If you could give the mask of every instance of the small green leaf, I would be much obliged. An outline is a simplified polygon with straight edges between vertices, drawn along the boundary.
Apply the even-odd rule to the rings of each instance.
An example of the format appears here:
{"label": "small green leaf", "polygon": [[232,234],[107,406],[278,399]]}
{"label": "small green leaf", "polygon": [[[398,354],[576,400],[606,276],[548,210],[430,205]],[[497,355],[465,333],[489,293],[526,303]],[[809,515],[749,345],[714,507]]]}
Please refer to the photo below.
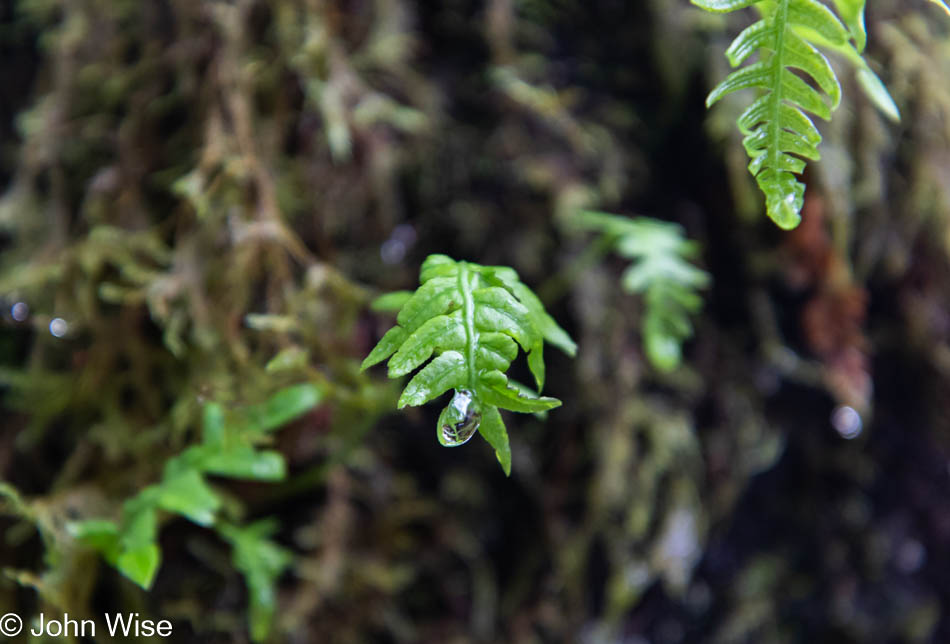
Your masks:
{"label": "small green leaf", "polygon": [[242,428],[246,431],[252,433],[260,433],[269,431],[279,428],[310,410],[320,403],[323,397],[323,391],[315,385],[308,383],[303,383],[285,388],[275,393],[264,403],[247,407],[240,413],[244,422]]}
{"label": "small green leaf", "polygon": [[407,301],[397,316],[397,323],[409,333],[411,333],[421,326],[424,322],[436,316],[445,314],[460,306],[456,279],[449,277],[438,277],[425,282]]}
{"label": "small green leaf", "polygon": [[546,373],[545,366],[543,359],[543,344],[539,341],[527,355],[527,359],[529,370],[532,374],[535,380],[538,390],[542,390],[545,382]]}
{"label": "small green leaf", "polygon": [[398,409],[407,406],[418,406],[441,395],[450,389],[456,389],[465,387],[467,375],[463,355],[456,351],[447,351],[434,359],[414,376],[406,387],[398,402]]}
{"label": "small green leaf", "polygon": [[722,13],[729,12],[748,7],[754,4],[759,0],[691,0],[692,4],[700,7],[708,11]]}
{"label": "small green leaf", "polygon": [[220,508],[221,502],[218,496],[206,483],[197,471],[189,471],[162,482],[159,487],[158,506],[167,511],[183,515],[199,525],[208,526],[214,524],[215,512]]}
{"label": "small green leaf", "polygon": [[867,37],[865,25],[864,13],[866,0],[833,0],[838,11],[849,30],[859,53],[865,49]]}
{"label": "small green leaf", "polygon": [[651,363],[659,370],[663,372],[671,372],[679,366],[682,358],[681,346],[677,340],[676,336],[659,331],[648,330],[645,334],[645,344],[647,356]]}
{"label": "small green leaf", "polygon": [[858,82],[865,94],[875,106],[879,110],[888,118],[894,122],[900,122],[900,112],[893,99],[881,80],[870,68],[866,66],[858,69],[856,76]]}
{"label": "small green leaf", "polygon": [[116,567],[121,573],[146,590],[151,586],[160,562],[160,550],[154,542],[155,532],[155,521],[154,510],[139,507],[124,527],[124,534],[113,521],[94,519],[75,522],[68,525],[68,530],[76,539],[100,552],[106,560]]}
{"label": "small green leaf", "polygon": [[412,291],[395,291],[377,297],[370,305],[371,310],[377,312],[397,312],[402,308],[412,295]]}
{"label": "small green leaf", "polygon": [[[825,42],[834,45],[845,45],[849,39],[849,35],[846,29],[830,9],[815,0],[781,0],[787,3],[787,25],[795,29],[806,29],[816,34]],[[785,25],[778,25],[781,16],[776,16],[775,20],[778,28]]]}
{"label": "small green leaf", "polygon": [[222,406],[218,403],[210,402],[205,405],[203,411],[203,422],[202,426],[203,440],[206,444],[218,444],[222,442],[224,437],[224,411]]}
{"label": "small green leaf", "polygon": [[97,550],[109,559],[116,559],[119,545],[119,529],[116,523],[108,520],[96,519],[68,523],[68,530],[72,536],[86,545]]}
{"label": "small green leaf", "polygon": [[801,218],[800,213],[804,203],[804,187],[790,172],[769,170],[763,172],[757,177],[757,181],[766,198],[767,212],[777,226],[785,230],[792,230],[799,225]]}
{"label": "small green leaf", "polygon": [[772,67],[765,62],[761,61],[731,73],[711,91],[706,100],[706,108],[711,107],[722,98],[734,92],[757,87],[761,87],[764,83],[768,82],[772,75]]}
{"label": "small green leaf", "polygon": [[265,366],[265,372],[270,373],[300,369],[306,366],[309,360],[309,351],[299,346],[291,346],[282,350],[269,361]]}
{"label": "small green leaf", "polygon": [[485,405],[491,405],[507,410],[525,413],[532,413],[544,411],[557,407],[562,404],[560,400],[548,397],[542,397],[532,398],[521,395],[518,390],[508,386],[506,376],[500,372],[495,371],[482,374],[478,383],[475,388],[476,395]]}
{"label": "small green leaf", "polygon": [[563,351],[569,356],[573,357],[576,355],[577,347],[575,343],[564,329],[560,327],[552,317],[542,311],[536,318],[537,325],[543,336],[545,341],[549,342]]}
{"label": "small green leaf", "polygon": [[484,438],[495,450],[496,456],[506,476],[510,476],[511,470],[511,451],[507,431],[498,409],[489,405],[482,410],[482,416],[479,431]]}
{"label": "small green leaf", "polygon": [[219,527],[222,536],[232,544],[233,552],[232,558],[235,566],[244,576],[248,591],[250,609],[248,618],[252,641],[261,642],[266,640],[271,630],[277,606],[276,595],[274,587],[278,579],[294,559],[289,551],[274,543],[268,538],[276,529],[276,524],[270,521],[261,521],[245,527],[223,525]]}
{"label": "small green leaf", "polygon": [[524,351],[529,351],[541,337],[539,331],[534,327],[527,309],[506,289],[495,287],[474,290],[472,296],[475,309],[474,316],[475,326],[480,330],[506,333],[517,341]]}
{"label": "small green leaf", "polygon": [[436,277],[446,277],[450,276],[454,277],[457,271],[457,264],[454,260],[447,256],[442,254],[434,254],[428,256],[420,268],[420,283],[424,284],[432,279]]}
{"label": "small green leaf", "polygon": [[387,359],[399,348],[409,335],[403,327],[395,326],[388,330],[380,340],[371,352],[364,360],[361,365],[361,371],[366,369]]}
{"label": "small green leaf", "polygon": [[278,481],[286,478],[286,465],[283,455],[275,451],[258,451],[249,446],[235,446],[221,452],[210,454],[204,462],[203,470],[211,474],[236,478],[264,481]]}
{"label": "small green leaf", "polygon": [[[507,387],[516,391],[521,396],[527,398],[536,399],[540,397],[540,394],[532,389],[528,386],[509,377],[507,383]],[[548,415],[548,410],[543,411],[533,412],[533,416],[542,421],[547,419]]]}
{"label": "small green leaf", "polygon": [[389,376],[393,378],[408,374],[428,359],[435,350],[459,349],[464,347],[466,340],[465,330],[462,321],[457,314],[450,315],[439,315],[428,320],[418,328],[404,341],[402,345],[389,361]]}
{"label": "small green leaf", "polygon": [[120,528],[121,549],[126,550],[135,550],[156,541],[158,527],[156,514],[157,492],[157,486],[150,486],[138,495],[123,504],[122,521]]}
{"label": "small green leaf", "polygon": [[511,271],[511,275],[506,275],[503,281],[528,311],[533,323],[540,332],[544,340],[554,345],[572,357],[576,354],[577,346],[564,329],[559,326],[556,322],[545,310],[542,302],[533,291],[519,280],[515,272]]}
{"label": "small green leaf", "polygon": [[163,478],[169,479],[192,470],[201,471],[204,469],[204,465],[208,458],[222,448],[223,443],[212,443],[208,444],[195,445],[188,448],[180,454],[172,458],[167,461],[163,471]]}
{"label": "small green leaf", "polygon": [[160,564],[161,552],[158,546],[153,543],[135,549],[122,552],[118,557],[115,564],[119,571],[128,578],[147,591],[151,587]]}
{"label": "small green leaf", "polygon": [[479,333],[476,351],[476,369],[481,370],[497,370],[502,371],[506,370],[517,355],[517,346],[510,336],[501,333],[489,332]]}

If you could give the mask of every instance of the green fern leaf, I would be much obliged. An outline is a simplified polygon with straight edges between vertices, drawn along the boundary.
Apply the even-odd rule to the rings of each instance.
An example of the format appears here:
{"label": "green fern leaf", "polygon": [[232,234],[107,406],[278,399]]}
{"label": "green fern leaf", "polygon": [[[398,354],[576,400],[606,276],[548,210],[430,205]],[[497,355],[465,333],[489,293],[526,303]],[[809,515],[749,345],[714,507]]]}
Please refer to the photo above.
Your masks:
{"label": "green fern leaf", "polygon": [[682,228],[675,224],[642,217],[631,219],[609,214],[589,211],[576,214],[574,221],[578,227],[598,231],[615,240],[613,245],[619,255],[634,261],[623,274],[621,284],[626,291],[643,295],[645,307],[641,331],[647,357],[658,370],[668,372],[678,367],[682,359],[682,343],[694,333],[689,316],[698,312],[702,306],[702,299],[696,291],[709,285],[709,274],[688,262],[699,253],[697,245],[684,237]]}
{"label": "green fern leaf", "polygon": [[277,598],[275,587],[279,578],[293,561],[292,553],[274,542],[271,537],[278,527],[275,522],[264,520],[245,526],[236,526],[222,523],[218,529],[222,537],[232,545],[232,559],[235,567],[243,574],[248,592],[248,621],[252,642],[263,642],[268,639],[277,609]]}
{"label": "green fern leaf", "polygon": [[388,376],[398,378],[419,369],[406,386],[398,402],[398,408],[421,405],[451,390],[455,391],[451,401],[440,414],[437,431],[438,440],[447,447],[463,444],[478,430],[492,446],[505,472],[509,475],[511,457],[506,430],[498,409],[530,413],[546,411],[562,404],[555,398],[527,395],[509,383],[505,373],[521,348],[527,355],[528,365],[539,391],[544,387],[543,344],[548,341],[572,356],[577,348],[568,335],[546,312],[541,302],[512,269],[455,261],[445,255],[432,255],[423,263],[420,273],[420,287],[403,301],[395,326],[386,333],[362,364],[363,370],[388,359]]}
{"label": "green fern leaf", "polygon": [[862,52],[865,48],[867,39],[864,16],[866,0],[834,0],[835,7],[847,26],[855,43],[856,48],[858,52]]}
{"label": "green fern leaf", "polygon": [[[758,51],[759,60],[732,73],[709,94],[706,106],[711,106],[724,96],[735,91],[753,88],[765,91],[738,119],[738,126],[745,136],[744,145],[751,159],[749,169],[765,195],[768,215],[784,230],[798,226],[805,187],[795,176],[804,172],[805,159],[818,160],[820,155],[817,147],[822,138],[807,112],[828,120],[841,98],[840,85],[827,59],[815,46],[820,45],[842,52],[863,64],[850,39],[862,50],[866,40],[863,20],[864,0],[834,0],[848,27],[844,26],[830,9],[815,0],[776,0],[772,2],[757,2],[753,0],[691,0],[708,11],[727,12],[755,5],[762,10],[763,18],[741,32],[726,52],[731,65],[736,68]],[[810,78],[817,88],[805,81],[796,71]]]}

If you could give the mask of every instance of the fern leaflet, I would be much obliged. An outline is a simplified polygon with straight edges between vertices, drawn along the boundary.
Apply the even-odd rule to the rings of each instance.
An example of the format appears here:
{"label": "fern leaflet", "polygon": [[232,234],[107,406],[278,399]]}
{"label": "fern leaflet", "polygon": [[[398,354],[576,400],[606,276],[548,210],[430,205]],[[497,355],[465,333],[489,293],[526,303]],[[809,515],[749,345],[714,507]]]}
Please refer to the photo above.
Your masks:
{"label": "fern leaflet", "polygon": [[577,347],[566,332],[546,313],[540,300],[520,279],[514,269],[458,262],[444,255],[432,255],[422,264],[419,288],[408,297],[396,298],[401,304],[396,325],[386,333],[362,364],[362,370],[388,359],[388,375],[393,378],[402,377],[422,366],[405,388],[398,402],[399,408],[421,405],[440,396],[451,389],[455,390],[453,398],[440,415],[436,432],[440,443],[446,446],[461,445],[471,438],[477,429],[492,446],[506,474],[510,474],[511,456],[507,433],[498,409],[530,413],[546,411],[562,404],[557,399],[539,396],[509,381],[505,373],[521,348],[527,355],[528,367],[540,392],[545,380],[543,345],[546,340],[573,356]]}
{"label": "fern leaflet", "polygon": [[[738,120],[739,129],[745,136],[743,143],[751,159],[749,169],[765,195],[768,216],[782,229],[791,229],[799,224],[805,186],[794,176],[803,172],[807,159],[819,160],[818,145],[822,138],[806,111],[827,120],[840,101],[841,87],[827,59],[815,46],[820,45],[842,53],[859,67],[863,85],[868,88],[876,78],[851,43],[852,36],[859,49],[863,49],[866,39],[863,16],[864,0],[835,0],[835,4],[848,26],[847,30],[830,9],[815,0],[692,0],[693,4],[713,12],[729,12],[755,5],[762,11],[762,19],[742,31],[725,53],[730,63],[735,68],[759,51],[759,61],[733,72],[709,94],[706,102],[709,107],[729,93],[754,87],[765,92],[746,109]],[[885,104],[886,91],[880,85],[876,102]],[[810,77],[817,89],[793,70]]]}

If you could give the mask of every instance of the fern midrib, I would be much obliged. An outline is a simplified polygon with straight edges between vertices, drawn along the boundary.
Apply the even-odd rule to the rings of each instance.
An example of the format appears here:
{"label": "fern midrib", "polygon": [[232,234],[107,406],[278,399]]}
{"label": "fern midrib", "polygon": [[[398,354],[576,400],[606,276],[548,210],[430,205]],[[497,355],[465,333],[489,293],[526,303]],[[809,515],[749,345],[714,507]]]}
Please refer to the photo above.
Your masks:
{"label": "fern midrib", "polygon": [[771,167],[776,173],[781,166],[780,161],[781,150],[779,142],[780,134],[780,110],[783,99],[782,92],[782,78],[784,67],[784,42],[787,28],[788,0],[779,0],[778,7],[773,18],[776,22],[776,30],[773,83],[771,90],[773,97],[770,107],[770,117],[768,121],[768,146],[769,164],[765,167]]}
{"label": "fern midrib", "polygon": [[463,320],[466,338],[466,363],[468,378],[468,389],[473,392],[476,380],[475,360],[477,337],[474,321],[474,304],[472,294],[470,278],[472,274],[467,262],[459,262],[459,268],[457,280],[458,288],[462,295]]}

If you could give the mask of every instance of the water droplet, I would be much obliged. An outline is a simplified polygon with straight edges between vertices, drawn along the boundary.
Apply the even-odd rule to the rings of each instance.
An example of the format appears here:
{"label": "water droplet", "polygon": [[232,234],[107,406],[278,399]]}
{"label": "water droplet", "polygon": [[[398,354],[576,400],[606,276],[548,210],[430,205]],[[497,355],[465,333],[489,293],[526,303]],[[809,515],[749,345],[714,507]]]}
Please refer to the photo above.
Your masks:
{"label": "water droplet", "polygon": [[54,337],[60,338],[65,336],[68,331],[68,323],[63,319],[58,317],[50,321],[49,330]]}
{"label": "water droplet", "polygon": [[859,413],[852,407],[843,405],[836,408],[832,413],[831,418],[831,422],[836,431],[844,438],[849,440],[855,438],[862,433],[863,425],[862,420]]}
{"label": "water droplet", "polygon": [[14,320],[21,322],[27,319],[29,312],[29,306],[24,302],[16,302],[11,308],[11,314]]}
{"label": "water droplet", "polygon": [[481,415],[473,401],[472,393],[465,389],[456,390],[452,400],[440,415],[439,422],[441,443],[446,446],[456,446],[464,444],[474,435],[480,424]]}

